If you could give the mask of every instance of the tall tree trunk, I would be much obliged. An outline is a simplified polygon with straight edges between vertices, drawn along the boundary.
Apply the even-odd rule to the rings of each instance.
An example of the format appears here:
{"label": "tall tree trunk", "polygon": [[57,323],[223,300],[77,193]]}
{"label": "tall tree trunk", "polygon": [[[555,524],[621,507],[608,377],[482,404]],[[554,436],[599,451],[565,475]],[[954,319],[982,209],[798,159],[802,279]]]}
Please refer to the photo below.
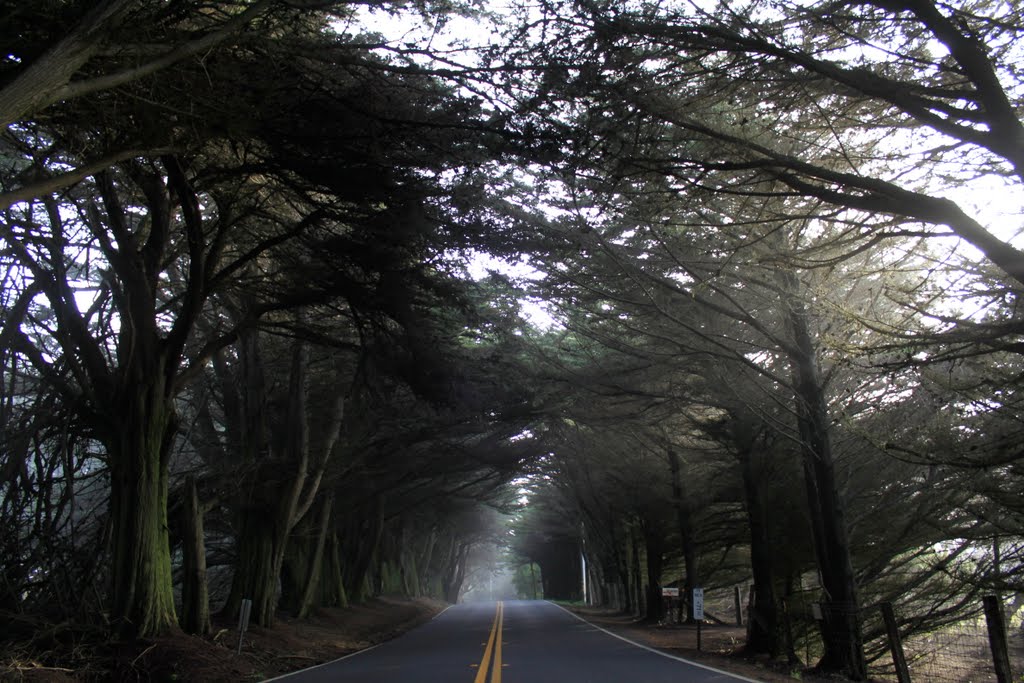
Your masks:
{"label": "tall tree trunk", "polygon": [[347,607],[349,603],[344,583],[343,570],[343,565],[341,561],[341,545],[336,531],[332,530],[328,542],[328,549],[325,554],[323,572],[321,580],[323,584],[322,593],[323,605],[329,607]]}
{"label": "tall tree trunk", "polygon": [[445,583],[444,598],[447,602],[454,604],[457,603],[466,574],[466,563],[471,544],[465,543],[459,543],[448,572],[448,578]]}
{"label": "tall tree trunk", "polygon": [[279,607],[288,610],[294,615],[298,614],[309,576],[312,571],[311,565],[319,535],[318,526],[307,517],[297,524],[290,535],[286,548],[285,557],[280,577],[281,594]]}
{"label": "tall tree trunk", "polygon": [[630,574],[631,578],[631,587],[630,591],[634,608],[633,613],[643,616],[645,605],[643,591],[643,580],[641,570],[639,528],[635,523],[630,530],[631,568]]}
{"label": "tall tree trunk", "polygon": [[[230,596],[224,610],[230,615],[237,611],[241,600],[248,597],[253,600],[251,619],[261,627],[273,626],[277,604],[277,591],[290,535],[296,524],[303,518],[315,499],[324,469],[341,429],[343,401],[338,395],[327,423],[326,438],[318,458],[311,458],[307,403],[307,351],[303,342],[297,340],[293,348],[289,380],[287,413],[279,437],[270,445],[276,461],[256,470],[257,477],[243,515],[238,558]],[[283,479],[281,463],[286,463],[292,472],[285,471]],[[259,443],[249,446],[258,452]]]}
{"label": "tall tree trunk", "polygon": [[334,498],[332,494],[324,500],[321,506],[318,528],[318,534],[314,553],[310,563],[310,569],[306,579],[305,586],[298,607],[297,614],[298,618],[305,618],[314,606],[315,598],[318,592],[323,569],[323,561]]}
{"label": "tall tree trunk", "polygon": [[793,340],[788,354],[794,381],[797,418],[800,432],[807,497],[811,516],[817,560],[826,597],[824,606],[824,655],[819,667],[823,670],[841,672],[855,680],[864,680],[867,676],[863,647],[857,589],[850,554],[843,503],[836,487],[829,429],[828,410],[806,310],[800,297],[799,282],[793,273],[784,273],[782,277],[789,296],[786,302],[787,316]]}
{"label": "tall tree trunk", "polygon": [[687,611],[686,621],[691,624],[695,621],[693,611],[692,590],[700,585],[697,548],[692,525],[692,518],[689,505],[685,499],[681,478],[681,465],[679,455],[674,449],[670,448],[668,454],[670,468],[673,503],[676,513],[677,523],[681,538],[684,562],[684,589],[689,607]]}
{"label": "tall tree trunk", "polygon": [[252,599],[251,621],[267,628],[272,625],[277,605],[278,576],[281,570],[275,559],[284,556],[283,548],[278,544],[283,535],[274,529],[275,519],[267,520],[262,518],[263,508],[255,508],[248,514],[242,513],[243,527],[239,536],[236,566],[229,597],[222,612],[226,617],[235,618],[243,599]]}
{"label": "tall tree trunk", "polygon": [[737,456],[741,466],[751,543],[751,565],[754,587],[754,596],[747,627],[746,650],[751,653],[767,653],[773,658],[781,655],[779,614],[774,582],[774,573],[767,513],[761,483],[761,477],[754,464],[753,438],[742,438],[737,445]]}
{"label": "tall tree trunk", "polygon": [[381,542],[384,525],[382,501],[379,496],[374,496],[369,505],[365,519],[359,521],[358,530],[351,541],[355,544],[355,551],[348,554],[352,559],[344,573],[345,586],[348,596],[355,602],[361,602],[367,598],[366,582],[368,573]]}
{"label": "tall tree trunk", "polygon": [[662,530],[655,525],[646,522],[642,524],[646,555],[646,580],[646,609],[645,622],[656,623],[661,621],[665,618],[664,601],[661,592],[661,580],[663,569],[664,537]]}
{"label": "tall tree trunk", "polygon": [[157,371],[148,377],[148,383],[123,388],[124,396],[116,403],[121,406],[112,443],[108,444],[111,485],[112,555],[112,600],[111,619],[117,636],[128,639],[153,636],[177,626],[172,583],[167,511],[168,485],[168,459],[176,422],[172,401],[166,390],[163,371]]}
{"label": "tall tree trunk", "polygon": [[633,613],[633,606],[629,578],[629,567],[623,541],[613,529],[612,534],[612,552],[615,565],[616,581],[618,586],[617,593],[620,600],[616,608],[626,613]]}
{"label": "tall tree trunk", "polygon": [[432,563],[431,563],[436,545],[438,534],[436,525],[432,526],[423,550],[419,557],[417,565],[419,569],[420,578],[418,589],[420,595],[429,594],[429,579]]}
{"label": "tall tree trunk", "polygon": [[185,499],[182,511],[183,549],[183,574],[181,627],[188,633],[204,635],[211,631],[208,592],[206,558],[204,536],[204,511],[199,498],[196,483],[194,477],[188,477],[185,487]]}

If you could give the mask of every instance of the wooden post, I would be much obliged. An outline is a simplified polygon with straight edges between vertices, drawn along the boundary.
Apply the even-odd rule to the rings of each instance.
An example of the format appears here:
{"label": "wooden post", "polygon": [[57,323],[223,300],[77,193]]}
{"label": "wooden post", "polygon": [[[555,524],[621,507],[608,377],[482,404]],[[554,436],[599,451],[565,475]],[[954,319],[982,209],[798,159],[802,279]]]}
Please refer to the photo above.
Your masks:
{"label": "wooden post", "polygon": [[741,592],[739,586],[734,586],[734,603],[736,618],[736,626],[743,626],[743,617],[741,603]]}
{"label": "wooden post", "polygon": [[911,683],[910,673],[905,659],[902,642],[897,623],[894,614],[893,605],[889,602],[883,602],[880,606],[888,635],[888,639],[898,683]]}
{"label": "wooden post", "polygon": [[998,683],[1012,683],[1013,678],[1009,658],[1005,620],[1002,603],[998,596],[988,595],[983,598],[985,614],[988,628],[990,645],[992,653],[994,667]]}

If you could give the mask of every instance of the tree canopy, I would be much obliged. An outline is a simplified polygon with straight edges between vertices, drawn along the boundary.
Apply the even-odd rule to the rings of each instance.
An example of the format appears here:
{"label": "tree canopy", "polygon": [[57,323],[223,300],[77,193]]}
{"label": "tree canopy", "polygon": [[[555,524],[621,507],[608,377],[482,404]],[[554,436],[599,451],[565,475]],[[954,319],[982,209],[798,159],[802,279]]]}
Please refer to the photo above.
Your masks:
{"label": "tree canopy", "polygon": [[[1021,6],[995,0],[730,3],[560,2],[520,8],[506,16],[459,4],[239,1],[151,3],[58,1],[0,4],[5,52],[0,61],[0,308],[0,610],[19,639],[46,621],[75,620],[132,639],[179,628],[206,634],[217,611],[229,616],[249,597],[257,623],[390,592],[455,600],[503,542],[523,583],[557,599],[587,598],[660,620],[662,586],[754,586],[747,649],[812,665],[862,681],[882,652],[876,603],[891,600],[916,629],[936,628],[976,611],[981,590],[1024,596],[1020,428],[1022,251],[1016,194],[1024,181],[1024,129],[1021,124]],[[487,45],[399,41],[372,30],[372,11],[433,25],[476,20]],[[522,309],[541,302],[551,321],[531,324]],[[804,617],[814,603],[827,614],[820,630]]]}

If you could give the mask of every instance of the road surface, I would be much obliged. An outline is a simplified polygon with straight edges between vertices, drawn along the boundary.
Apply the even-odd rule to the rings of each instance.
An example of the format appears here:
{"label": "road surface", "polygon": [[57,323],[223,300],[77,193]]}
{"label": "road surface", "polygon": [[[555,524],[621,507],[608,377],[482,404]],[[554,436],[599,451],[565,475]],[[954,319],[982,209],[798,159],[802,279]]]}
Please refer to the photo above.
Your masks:
{"label": "road surface", "polygon": [[384,644],[323,665],[270,680],[282,683],[733,683],[752,680],[712,669],[636,645],[590,624],[552,603],[537,601],[510,601],[461,604],[450,608],[430,622]]}

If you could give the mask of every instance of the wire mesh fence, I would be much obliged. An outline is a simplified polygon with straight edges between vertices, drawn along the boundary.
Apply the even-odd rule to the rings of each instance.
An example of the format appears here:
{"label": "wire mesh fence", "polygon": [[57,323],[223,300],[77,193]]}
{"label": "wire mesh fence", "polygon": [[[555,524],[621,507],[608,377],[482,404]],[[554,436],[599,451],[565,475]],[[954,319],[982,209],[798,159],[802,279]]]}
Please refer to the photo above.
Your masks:
{"label": "wire mesh fence", "polygon": [[[863,644],[868,661],[868,676],[871,681],[900,682],[891,651],[892,643],[887,634],[878,605],[859,609],[856,613],[840,605],[819,605],[810,594],[798,594],[787,597],[784,617],[791,645],[796,655],[809,665],[816,663],[826,652],[824,637],[834,638],[829,644],[834,650],[856,644],[840,626],[858,622],[865,636]],[[914,683],[998,683],[988,625],[984,616],[979,614],[958,622],[928,629],[906,630],[906,625],[902,629],[902,647],[910,680]],[[1010,668],[1013,683],[1024,683],[1024,627],[1019,620],[1006,624],[1006,640]],[[832,628],[822,628],[829,621]]]}
{"label": "wire mesh fence", "polygon": [[[903,636],[902,646],[910,681],[928,683],[996,683],[1000,680],[996,672],[988,623],[983,615],[931,629],[912,632]],[[1010,668],[1014,677],[1004,680],[1020,681],[1024,668],[1024,635],[1019,626],[1008,630],[1006,640]],[[877,657],[870,669],[871,678],[880,681],[898,681],[892,657]]]}
{"label": "wire mesh fence", "polygon": [[980,683],[997,680],[993,667],[992,658],[985,621],[981,618],[957,623],[932,632],[912,636],[904,640],[904,651],[912,681],[934,681],[938,683]]}

